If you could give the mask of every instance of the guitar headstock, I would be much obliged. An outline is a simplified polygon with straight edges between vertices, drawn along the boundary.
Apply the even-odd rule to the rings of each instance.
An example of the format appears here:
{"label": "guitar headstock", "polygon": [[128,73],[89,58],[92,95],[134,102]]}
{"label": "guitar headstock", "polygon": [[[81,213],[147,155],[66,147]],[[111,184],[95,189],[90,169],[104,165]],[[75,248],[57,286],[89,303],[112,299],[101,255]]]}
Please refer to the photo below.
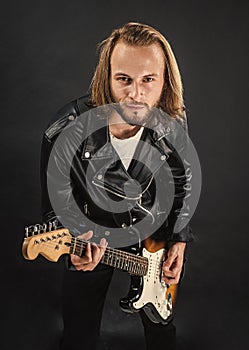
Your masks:
{"label": "guitar headstock", "polygon": [[[71,243],[72,236],[68,230],[64,228],[57,229],[56,225],[51,224],[45,225],[47,224],[42,225],[38,225],[30,226],[25,229],[25,238],[23,242],[22,249],[22,253],[25,259],[30,260],[34,260],[40,254],[50,261],[54,262],[58,261],[59,257],[63,254],[69,254]],[[51,227],[53,229],[51,232]]]}

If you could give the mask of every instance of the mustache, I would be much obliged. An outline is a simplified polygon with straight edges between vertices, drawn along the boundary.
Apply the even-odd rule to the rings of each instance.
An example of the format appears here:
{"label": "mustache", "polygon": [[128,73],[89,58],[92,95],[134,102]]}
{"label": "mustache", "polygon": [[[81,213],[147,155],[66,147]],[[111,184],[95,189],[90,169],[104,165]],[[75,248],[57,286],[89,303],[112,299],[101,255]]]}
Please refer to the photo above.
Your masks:
{"label": "mustache", "polygon": [[147,107],[145,108],[149,109],[149,105],[147,103],[143,103],[135,101],[123,101],[125,102],[120,102],[120,105],[123,106],[129,106],[129,105],[141,107]]}

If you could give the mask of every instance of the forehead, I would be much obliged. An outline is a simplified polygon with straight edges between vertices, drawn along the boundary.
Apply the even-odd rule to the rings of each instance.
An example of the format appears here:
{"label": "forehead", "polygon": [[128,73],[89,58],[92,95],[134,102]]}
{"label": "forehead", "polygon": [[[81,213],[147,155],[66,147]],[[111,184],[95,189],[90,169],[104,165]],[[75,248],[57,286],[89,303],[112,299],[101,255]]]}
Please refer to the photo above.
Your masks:
{"label": "forehead", "polygon": [[111,65],[111,69],[114,74],[116,70],[117,71],[121,71],[125,70],[124,73],[128,74],[141,73],[150,74],[155,73],[159,73],[163,70],[164,72],[165,61],[164,54],[162,49],[159,44],[155,43],[147,46],[136,46],[130,45],[120,40],[116,45],[113,50],[110,61]]}

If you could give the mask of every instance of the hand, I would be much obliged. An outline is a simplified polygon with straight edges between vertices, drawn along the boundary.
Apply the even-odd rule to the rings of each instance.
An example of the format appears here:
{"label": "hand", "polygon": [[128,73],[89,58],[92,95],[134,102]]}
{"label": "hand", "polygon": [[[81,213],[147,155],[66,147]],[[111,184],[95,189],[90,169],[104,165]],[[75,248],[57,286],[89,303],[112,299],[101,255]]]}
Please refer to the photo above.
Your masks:
{"label": "hand", "polygon": [[170,285],[172,284],[176,284],[179,282],[183,264],[184,258],[184,253],[186,245],[186,243],[184,242],[176,242],[168,249],[167,260],[163,263],[162,270],[162,280],[166,283]]}
{"label": "hand", "polygon": [[[78,271],[91,271],[97,266],[101,259],[106,249],[107,245],[107,241],[103,238],[100,240],[100,244],[99,246],[95,243],[87,243],[86,248],[84,255],[84,256],[81,257],[71,254],[71,261],[72,263]],[[93,231],[89,231],[77,237],[86,240],[90,240],[93,235]]]}

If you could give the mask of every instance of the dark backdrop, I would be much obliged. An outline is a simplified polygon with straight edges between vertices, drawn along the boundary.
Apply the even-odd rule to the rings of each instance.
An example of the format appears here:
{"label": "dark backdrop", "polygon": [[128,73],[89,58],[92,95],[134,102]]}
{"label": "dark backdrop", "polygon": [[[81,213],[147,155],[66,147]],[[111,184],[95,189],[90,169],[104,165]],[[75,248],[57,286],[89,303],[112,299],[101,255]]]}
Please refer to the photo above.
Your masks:
{"label": "dark backdrop", "polygon": [[[248,99],[247,95],[248,89],[248,5],[247,1],[123,1],[85,1],[44,0],[40,1],[1,1],[1,97],[2,101],[1,114],[1,249],[1,287],[2,295],[0,348],[6,350],[48,350],[57,349],[62,327],[60,312],[60,291],[62,262],[55,264],[40,258],[32,262],[25,261],[20,252],[26,224],[41,223],[40,210],[39,160],[42,133],[50,119],[58,109],[71,100],[84,94],[90,83],[96,62],[96,44],[109,35],[112,29],[129,21],[140,21],[154,26],[167,37],[176,55],[183,78],[186,105],[189,111],[189,124],[190,134],[198,152],[202,168],[203,182],[201,198],[192,222],[196,241],[190,247],[186,274],[178,300],[176,315],[179,349],[246,349],[248,345],[248,261],[247,256],[248,242],[248,168]],[[101,349],[144,349],[141,324],[137,315],[127,315],[120,311],[118,305],[119,297],[125,295],[129,284],[128,275],[116,272],[106,305],[102,327]]]}

